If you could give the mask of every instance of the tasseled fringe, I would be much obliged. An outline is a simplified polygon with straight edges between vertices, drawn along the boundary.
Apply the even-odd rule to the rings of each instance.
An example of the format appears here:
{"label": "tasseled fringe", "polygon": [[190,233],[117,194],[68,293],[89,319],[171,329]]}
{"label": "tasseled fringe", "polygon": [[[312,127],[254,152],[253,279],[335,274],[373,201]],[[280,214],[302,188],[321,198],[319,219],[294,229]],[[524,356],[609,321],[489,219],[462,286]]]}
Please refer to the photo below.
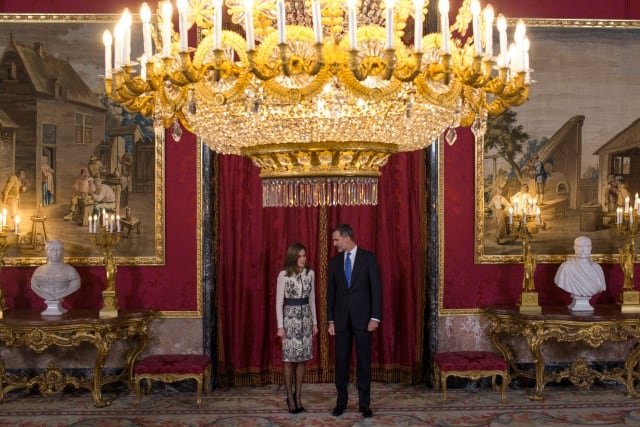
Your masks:
{"label": "tasseled fringe", "polygon": [[[284,384],[282,369],[259,372],[229,372],[219,375],[217,379],[217,383],[219,387],[244,386],[261,386],[271,384]],[[405,383],[413,385],[420,383],[421,379],[419,369],[413,369],[406,367],[395,367],[391,368],[379,367],[372,367],[372,380],[378,382],[401,383]],[[308,367],[306,373],[305,382],[310,383],[325,383],[334,381],[334,370],[322,371],[317,368]],[[351,371],[351,380],[355,383],[355,370]]]}

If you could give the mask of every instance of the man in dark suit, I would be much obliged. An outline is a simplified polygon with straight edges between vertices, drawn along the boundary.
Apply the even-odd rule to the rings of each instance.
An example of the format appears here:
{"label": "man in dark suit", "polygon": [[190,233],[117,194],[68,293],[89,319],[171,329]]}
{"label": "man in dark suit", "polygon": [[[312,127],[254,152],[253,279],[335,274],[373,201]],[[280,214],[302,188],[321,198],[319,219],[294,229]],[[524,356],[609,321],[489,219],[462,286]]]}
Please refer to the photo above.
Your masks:
{"label": "man in dark suit", "polygon": [[370,405],[371,362],[372,332],[376,330],[382,318],[382,291],[381,278],[378,263],[374,253],[358,247],[355,242],[352,228],[345,223],[336,227],[332,232],[333,244],[340,253],[330,260],[327,293],[327,305],[328,331],[330,335],[335,336],[335,381],[337,392],[337,404],[333,411],[333,416],[340,416],[346,408],[348,399],[348,387],[352,342],[355,337],[357,367],[356,369],[360,411],[365,418],[373,416]]}

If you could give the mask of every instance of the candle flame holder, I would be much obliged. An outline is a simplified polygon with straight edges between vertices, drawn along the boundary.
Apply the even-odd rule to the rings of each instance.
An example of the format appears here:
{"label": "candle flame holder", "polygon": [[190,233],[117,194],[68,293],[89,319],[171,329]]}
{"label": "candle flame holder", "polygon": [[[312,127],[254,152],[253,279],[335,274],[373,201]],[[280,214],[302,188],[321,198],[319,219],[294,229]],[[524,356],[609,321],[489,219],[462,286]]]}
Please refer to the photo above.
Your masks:
{"label": "candle flame holder", "polygon": [[621,312],[626,313],[640,313],[640,291],[635,290],[634,275],[635,253],[635,240],[639,233],[638,225],[639,215],[633,213],[635,210],[629,210],[629,212],[618,214],[618,220],[616,223],[616,227],[619,233],[628,238],[628,242],[623,247],[619,249],[619,262],[624,276],[623,285],[623,289],[621,293]]}
{"label": "candle flame holder", "polygon": [[113,254],[113,248],[119,243],[121,236],[121,231],[110,232],[106,226],[101,226],[94,232],[89,232],[89,238],[92,243],[101,250],[104,260],[106,275],[107,287],[102,293],[103,305],[99,313],[99,318],[104,318],[117,317],[119,307],[115,284],[115,279],[117,270],[117,266]]}
{"label": "candle flame holder", "polygon": [[533,237],[533,235],[538,233],[540,229],[540,218],[533,215],[528,216],[517,214],[512,216],[513,220],[509,225],[512,233],[522,241],[523,250],[522,261],[524,269],[522,291],[520,298],[520,302],[519,309],[521,313],[536,314],[541,313],[541,307],[538,301],[538,294],[535,289],[534,275],[537,265],[537,255],[535,251],[531,251],[530,241]]}

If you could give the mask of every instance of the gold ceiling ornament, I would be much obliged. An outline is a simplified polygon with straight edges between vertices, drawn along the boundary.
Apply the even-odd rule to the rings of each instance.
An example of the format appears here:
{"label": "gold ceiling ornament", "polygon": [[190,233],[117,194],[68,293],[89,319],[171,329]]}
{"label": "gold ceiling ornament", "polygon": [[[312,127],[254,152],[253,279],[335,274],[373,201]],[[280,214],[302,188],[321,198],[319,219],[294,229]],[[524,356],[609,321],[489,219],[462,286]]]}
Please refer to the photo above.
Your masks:
{"label": "gold ceiling ornament", "polygon": [[[175,140],[180,138],[181,124],[217,153],[244,155],[261,168],[264,206],[377,205],[377,183],[381,168],[393,153],[423,149],[444,133],[449,144],[455,142],[455,128],[472,126],[475,133],[486,128],[486,117],[526,102],[529,88],[528,40],[523,22],[517,24],[512,45],[508,49],[506,19],[500,14],[496,21],[499,55],[493,55],[493,8],[489,5],[482,10],[478,0],[464,0],[454,24],[449,26],[449,0],[439,0],[440,33],[422,34],[429,0],[223,0],[178,0],[178,33],[173,28],[171,3],[160,1],[156,22],[151,24],[151,11],[144,3],[141,12],[143,31],[142,54],[136,63],[131,60],[130,32],[131,16],[127,10],[115,29],[115,40],[105,31],[105,90],[110,99],[131,111],[153,116],[158,124],[171,129]],[[203,35],[196,48],[189,47],[187,33],[195,23]],[[407,25],[413,25],[413,44],[405,44]],[[227,14],[235,30],[223,29],[223,13]]]}

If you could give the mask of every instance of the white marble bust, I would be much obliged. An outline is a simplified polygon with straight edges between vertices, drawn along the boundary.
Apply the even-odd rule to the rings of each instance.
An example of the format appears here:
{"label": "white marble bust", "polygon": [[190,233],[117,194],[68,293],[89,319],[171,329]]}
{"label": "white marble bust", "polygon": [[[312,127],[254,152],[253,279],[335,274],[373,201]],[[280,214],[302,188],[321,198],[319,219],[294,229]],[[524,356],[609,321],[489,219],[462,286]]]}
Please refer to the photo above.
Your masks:
{"label": "white marble bust", "polygon": [[79,289],[81,284],[80,276],[74,267],[63,262],[64,254],[63,242],[59,240],[53,240],[46,243],[47,263],[39,267],[35,270],[31,280],[31,288],[36,294],[45,300],[47,307],[41,314],[45,316],[56,316],[64,314],[67,310],[62,307],[62,303],[65,297],[73,293]]}
{"label": "white marble bust", "polygon": [[557,286],[571,294],[573,301],[568,308],[573,311],[592,311],[593,309],[589,302],[590,297],[606,290],[606,284],[604,274],[600,265],[590,259],[592,245],[591,241],[588,237],[580,236],[574,240],[574,247],[575,257],[568,260],[561,264],[555,276],[554,282]]}

